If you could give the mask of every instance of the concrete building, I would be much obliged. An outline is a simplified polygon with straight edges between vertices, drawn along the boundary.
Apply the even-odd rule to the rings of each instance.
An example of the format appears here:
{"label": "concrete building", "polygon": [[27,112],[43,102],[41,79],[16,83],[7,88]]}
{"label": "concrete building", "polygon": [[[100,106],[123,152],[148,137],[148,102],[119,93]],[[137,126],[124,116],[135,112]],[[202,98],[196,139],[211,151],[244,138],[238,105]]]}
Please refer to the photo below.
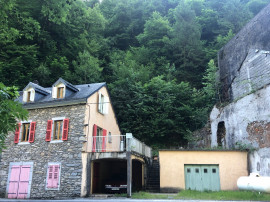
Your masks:
{"label": "concrete building", "polygon": [[131,176],[127,171],[127,161],[131,158],[131,168],[128,172],[134,171],[134,175],[133,186],[141,189],[144,185],[145,174],[144,171],[148,160],[151,156],[151,149],[136,139],[130,136],[130,158],[128,159],[125,145],[126,143],[126,136],[121,134],[106,85],[106,83],[99,83],[79,85],[72,85],[61,78],[48,88],[44,88],[36,84],[30,82],[23,90],[18,100],[29,112],[29,120],[19,121],[15,134],[10,133],[6,140],[7,147],[2,154],[2,159],[0,163],[0,194],[5,197],[10,198],[55,198],[86,197],[93,193],[104,193],[105,189],[105,185],[108,181],[113,182],[121,177],[125,184],[127,184],[127,176]]}
{"label": "concrete building", "polygon": [[263,176],[270,176],[270,84],[270,20],[270,3],[256,16],[230,41],[220,50],[218,55],[219,69],[219,79],[221,86],[221,96],[223,104],[220,106],[215,106],[212,111],[210,116],[211,128],[211,147],[219,146],[227,149],[242,148],[252,149],[249,155],[249,172],[256,172]]}
{"label": "concrete building", "polygon": [[205,151],[193,150],[195,151],[179,150],[159,150],[160,168],[160,188],[161,192],[178,192],[181,190],[188,189],[200,191],[209,191],[232,190],[237,190],[237,179],[242,176],[246,176],[248,173],[247,152],[223,150],[224,151],[212,151],[214,150]]}

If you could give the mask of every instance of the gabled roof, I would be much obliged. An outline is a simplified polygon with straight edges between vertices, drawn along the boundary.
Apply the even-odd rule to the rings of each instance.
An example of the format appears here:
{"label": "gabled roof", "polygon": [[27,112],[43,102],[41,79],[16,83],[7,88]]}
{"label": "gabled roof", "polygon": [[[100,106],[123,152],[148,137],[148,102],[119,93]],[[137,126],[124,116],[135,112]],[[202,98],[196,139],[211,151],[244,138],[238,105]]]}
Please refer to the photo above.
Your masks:
{"label": "gabled roof", "polygon": [[68,88],[74,91],[75,92],[79,91],[79,89],[75,87],[75,86],[61,78],[59,78],[53,85],[53,87],[60,83],[62,83]]}
{"label": "gabled roof", "polygon": [[[84,84],[80,85],[73,85],[64,80],[60,78],[55,84],[59,81],[63,82],[64,84],[68,86],[68,88],[73,88],[73,92],[74,92],[62,99],[58,99],[52,98],[52,87],[50,87],[44,88],[40,86],[40,88],[38,88],[48,93],[47,95],[46,95],[42,98],[36,101],[28,103],[24,103],[23,100],[23,95],[24,94],[20,93],[21,96],[16,100],[23,104],[23,107],[28,109],[37,108],[48,107],[61,106],[75,104],[82,103],[86,103],[88,98],[104,86],[107,87],[105,82],[101,83]],[[37,85],[30,82],[28,85],[34,86]]]}
{"label": "gabled roof", "polygon": [[23,90],[26,90],[30,87],[34,88],[35,90],[36,91],[42,94],[46,95],[50,94],[50,91],[47,90],[41,86],[40,86],[37,84],[30,82],[29,83]]}

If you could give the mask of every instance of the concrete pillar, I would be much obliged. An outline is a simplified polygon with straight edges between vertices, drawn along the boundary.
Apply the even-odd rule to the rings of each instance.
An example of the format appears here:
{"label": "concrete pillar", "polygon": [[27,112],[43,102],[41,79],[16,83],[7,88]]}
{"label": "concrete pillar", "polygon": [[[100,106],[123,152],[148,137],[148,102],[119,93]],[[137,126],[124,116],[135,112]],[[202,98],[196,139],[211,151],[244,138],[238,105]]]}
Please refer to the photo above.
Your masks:
{"label": "concrete pillar", "polygon": [[86,174],[86,187],[87,191],[86,193],[86,197],[89,197],[91,193],[91,171],[92,173],[91,166],[91,158],[92,156],[89,152],[87,156],[87,160],[86,169],[87,169]]}
{"label": "concrete pillar", "polygon": [[130,199],[132,192],[132,164],[131,151],[131,147],[132,135],[131,133],[127,133],[126,135],[126,139],[127,143],[126,142],[127,149],[126,147],[127,161],[127,197],[129,197]]}

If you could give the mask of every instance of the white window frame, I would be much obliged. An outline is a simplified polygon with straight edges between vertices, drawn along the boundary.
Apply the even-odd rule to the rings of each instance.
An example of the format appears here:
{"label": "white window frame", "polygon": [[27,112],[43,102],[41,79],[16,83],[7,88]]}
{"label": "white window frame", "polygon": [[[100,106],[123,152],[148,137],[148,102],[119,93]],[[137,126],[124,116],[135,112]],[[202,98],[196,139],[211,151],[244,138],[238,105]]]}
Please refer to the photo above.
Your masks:
{"label": "white window frame", "polygon": [[27,101],[28,99],[28,92],[30,92],[30,102],[34,102],[35,94],[35,89],[33,88],[28,88],[28,90],[24,90],[23,93],[23,102],[28,103]]}
{"label": "white window frame", "polygon": [[64,123],[63,124],[61,134],[61,139],[59,140],[53,140],[54,131],[54,127],[55,121],[63,121],[63,123],[65,118],[66,117],[54,117],[56,118],[52,118],[53,123],[52,124],[51,140],[50,143],[62,143],[63,142],[62,138],[64,126]]}
{"label": "white window frame", "polygon": [[[57,99],[64,99],[66,94],[66,85],[60,82],[59,83],[53,86],[52,89],[52,98]],[[63,98],[57,98],[58,88],[62,88],[61,87],[65,88],[63,90]]]}
{"label": "white window frame", "polygon": [[[47,166],[46,181],[45,186],[45,190],[60,190],[60,185],[61,179],[60,181],[61,175],[61,171],[62,165],[61,167],[61,162],[49,162]],[[52,165],[59,165],[59,169],[58,184],[58,188],[48,188],[47,186],[48,178],[49,166]]]}
{"label": "white window frame", "polygon": [[[20,128],[19,141],[18,145],[28,145],[31,143],[29,142],[30,134],[31,124],[32,120],[27,120],[29,121],[22,121],[20,122],[21,124]],[[28,141],[27,142],[23,142],[21,141],[23,132],[22,128],[23,130],[23,124],[24,124],[28,123],[30,124],[28,137]]]}
{"label": "white window frame", "polygon": [[[100,92],[98,94],[98,110],[101,114],[106,115],[104,114],[108,114],[109,104],[109,97],[106,96]],[[100,100],[103,98],[103,101]]]}

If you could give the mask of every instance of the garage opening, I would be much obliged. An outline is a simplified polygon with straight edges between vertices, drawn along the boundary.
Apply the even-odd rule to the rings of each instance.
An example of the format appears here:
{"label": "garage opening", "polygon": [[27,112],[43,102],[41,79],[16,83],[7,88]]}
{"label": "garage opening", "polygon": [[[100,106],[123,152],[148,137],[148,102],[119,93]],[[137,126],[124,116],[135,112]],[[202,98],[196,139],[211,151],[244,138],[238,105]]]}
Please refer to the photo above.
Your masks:
{"label": "garage opening", "polygon": [[92,185],[93,187],[92,192],[93,194],[100,193],[106,193],[105,186],[111,184],[111,185],[122,184],[126,185],[127,183],[127,164],[126,160],[97,160],[93,162],[93,181]]}
{"label": "garage opening", "polygon": [[137,160],[133,160],[132,163],[132,191],[135,192],[142,190],[142,171],[143,167],[141,162]]}
{"label": "garage opening", "polygon": [[[94,194],[109,193],[117,193],[126,192],[126,188],[123,187],[127,184],[127,161],[125,160],[113,159],[103,159],[101,160],[97,160],[93,161],[92,182],[92,193]],[[143,166],[141,162],[137,160],[133,160],[132,163],[132,191],[138,191],[142,190],[143,184],[142,185],[143,179]],[[108,185],[109,185],[113,186],[115,190],[108,189]],[[118,191],[118,188],[116,188],[121,186],[122,188],[121,187]]]}

